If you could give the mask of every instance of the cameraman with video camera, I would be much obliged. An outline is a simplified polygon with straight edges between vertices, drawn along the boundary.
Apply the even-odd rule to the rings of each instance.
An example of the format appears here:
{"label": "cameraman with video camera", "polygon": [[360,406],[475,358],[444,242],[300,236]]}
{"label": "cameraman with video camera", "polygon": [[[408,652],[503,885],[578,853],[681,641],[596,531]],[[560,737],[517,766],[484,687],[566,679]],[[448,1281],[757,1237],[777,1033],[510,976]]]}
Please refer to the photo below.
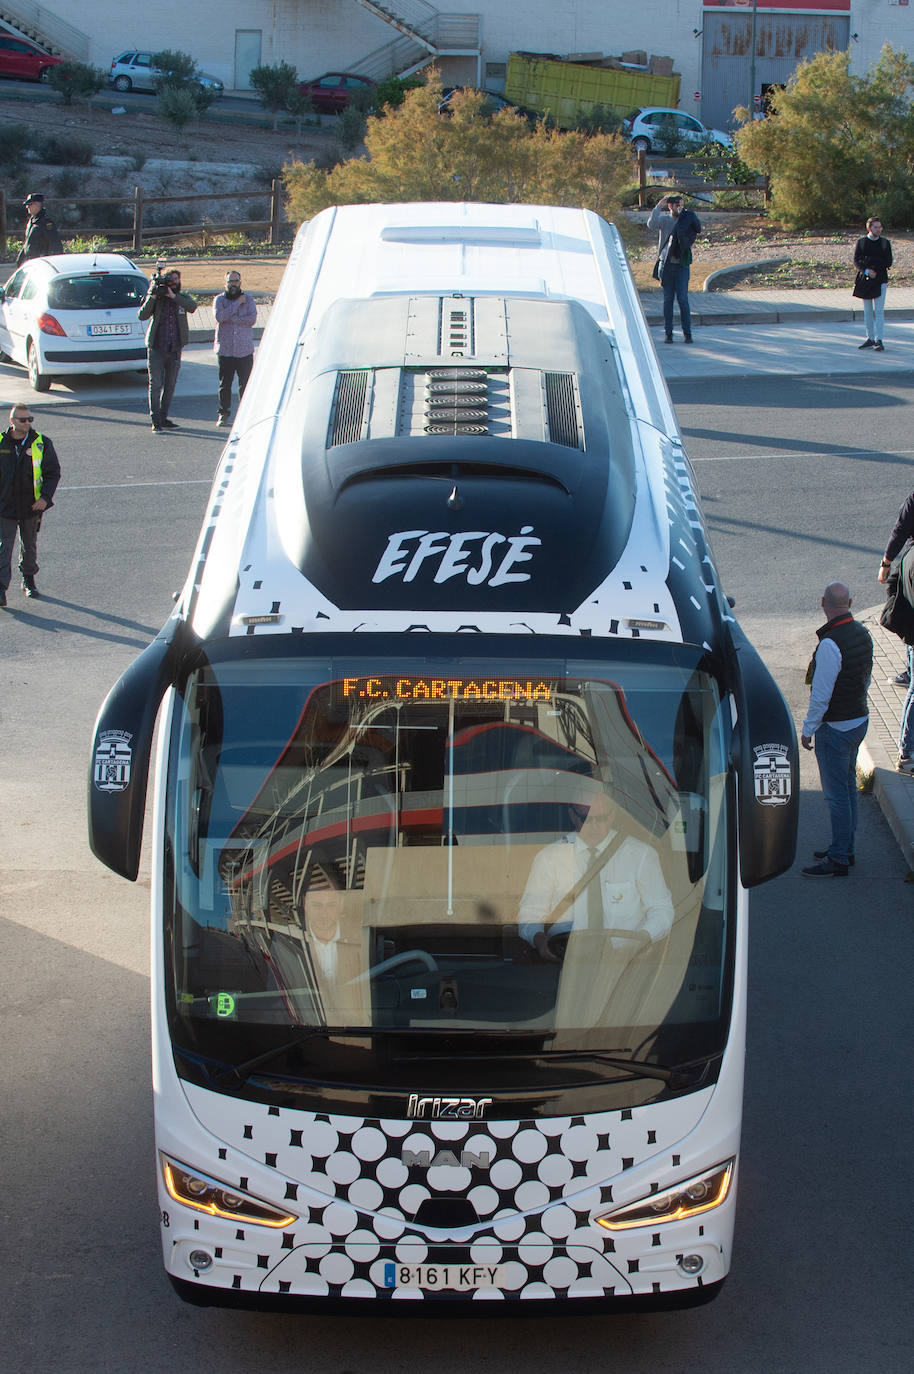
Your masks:
{"label": "cameraman with video camera", "polygon": [[149,320],[146,336],[149,384],[149,404],[152,430],[159,434],[180,427],[167,417],[181,364],[182,349],[189,337],[187,315],[196,311],[197,303],[190,295],[182,292],[180,272],[175,268],[164,272],[164,263],[160,262],[138,313],[139,320]]}

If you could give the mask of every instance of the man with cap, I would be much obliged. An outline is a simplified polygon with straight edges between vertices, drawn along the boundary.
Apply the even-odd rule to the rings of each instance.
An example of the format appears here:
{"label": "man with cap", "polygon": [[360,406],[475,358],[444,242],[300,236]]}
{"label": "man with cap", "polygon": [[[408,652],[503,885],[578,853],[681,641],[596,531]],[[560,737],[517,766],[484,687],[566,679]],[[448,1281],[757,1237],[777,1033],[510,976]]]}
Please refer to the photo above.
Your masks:
{"label": "man with cap", "polygon": [[57,227],[44,211],[44,196],[39,193],[30,193],[23,203],[28,216],[23,245],[16,262],[17,267],[27,260],[64,253],[63,247]]}

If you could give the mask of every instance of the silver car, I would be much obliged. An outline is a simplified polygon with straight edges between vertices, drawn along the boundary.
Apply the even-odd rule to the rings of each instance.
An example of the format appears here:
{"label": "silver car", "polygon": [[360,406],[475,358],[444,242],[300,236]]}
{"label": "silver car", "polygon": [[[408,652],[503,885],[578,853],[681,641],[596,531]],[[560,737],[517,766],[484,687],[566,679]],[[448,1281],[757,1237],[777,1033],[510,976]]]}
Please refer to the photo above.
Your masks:
{"label": "silver car", "polygon": [[[122,92],[137,91],[156,91],[156,80],[164,74],[152,64],[153,53],[129,49],[113,59],[109,73],[109,85]],[[224,91],[223,83],[207,73],[197,72],[194,80],[201,88],[212,91],[217,95],[222,95]]]}

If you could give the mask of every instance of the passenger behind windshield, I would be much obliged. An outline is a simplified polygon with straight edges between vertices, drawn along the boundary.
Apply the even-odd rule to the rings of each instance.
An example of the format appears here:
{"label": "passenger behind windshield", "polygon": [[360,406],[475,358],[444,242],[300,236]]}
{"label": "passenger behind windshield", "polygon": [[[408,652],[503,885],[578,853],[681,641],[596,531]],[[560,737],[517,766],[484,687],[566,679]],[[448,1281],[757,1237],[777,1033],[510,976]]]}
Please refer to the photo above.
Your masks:
{"label": "passenger behind windshield", "polygon": [[543,958],[552,962],[560,958],[555,937],[573,931],[611,932],[613,948],[630,950],[666,939],[673,924],[674,909],[657,854],[648,844],[623,831],[624,814],[607,792],[582,792],[568,808],[572,828],[566,836],[540,850],[534,858],[519,908],[519,933],[532,944]]}

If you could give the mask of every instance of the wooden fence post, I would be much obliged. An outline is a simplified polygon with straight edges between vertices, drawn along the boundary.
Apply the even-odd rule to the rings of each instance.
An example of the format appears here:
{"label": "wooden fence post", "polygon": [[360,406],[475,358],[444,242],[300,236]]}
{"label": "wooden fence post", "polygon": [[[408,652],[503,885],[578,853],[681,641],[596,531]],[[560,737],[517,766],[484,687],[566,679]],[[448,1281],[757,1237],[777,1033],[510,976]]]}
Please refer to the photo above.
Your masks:
{"label": "wooden fence post", "polygon": [[134,190],[133,252],[136,256],[142,254],[143,240],[143,188],[137,185]]}
{"label": "wooden fence post", "polygon": [[273,179],[271,193],[270,222],[270,244],[276,246],[279,242],[279,231],[281,211],[281,202],[282,184],[279,179]]}
{"label": "wooden fence post", "polygon": [[646,156],[644,148],[640,148],[637,153],[638,161],[638,204],[640,210],[644,208],[646,184]]}

